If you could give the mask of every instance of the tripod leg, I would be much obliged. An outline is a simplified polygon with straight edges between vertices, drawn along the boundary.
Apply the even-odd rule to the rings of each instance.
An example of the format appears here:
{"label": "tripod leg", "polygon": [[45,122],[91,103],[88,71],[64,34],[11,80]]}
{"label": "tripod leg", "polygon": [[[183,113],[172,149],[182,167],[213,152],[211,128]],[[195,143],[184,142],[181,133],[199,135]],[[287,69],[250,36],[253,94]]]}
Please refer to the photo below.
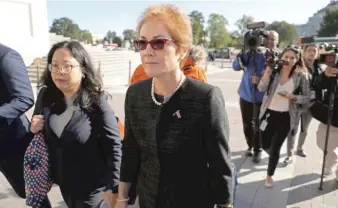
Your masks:
{"label": "tripod leg", "polygon": [[[319,189],[322,190],[324,175],[328,174],[328,173],[332,167],[336,162],[337,157],[333,151],[334,150],[334,146],[332,143],[332,141],[329,141],[330,137],[330,125],[328,125],[320,124],[318,131],[317,139],[317,143],[320,148],[323,152],[324,153],[323,157],[322,170],[321,176],[320,185]],[[326,129],[323,128],[327,127],[326,128]],[[330,142],[330,146],[329,144]]]}

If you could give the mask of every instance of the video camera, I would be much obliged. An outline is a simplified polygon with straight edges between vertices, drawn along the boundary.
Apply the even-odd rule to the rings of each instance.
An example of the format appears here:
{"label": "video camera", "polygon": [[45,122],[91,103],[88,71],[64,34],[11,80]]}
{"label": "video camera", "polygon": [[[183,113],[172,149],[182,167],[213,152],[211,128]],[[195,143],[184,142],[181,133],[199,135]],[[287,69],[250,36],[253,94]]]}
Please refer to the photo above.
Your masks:
{"label": "video camera", "polygon": [[267,30],[263,29],[264,27],[265,29],[265,22],[257,22],[253,23],[248,23],[246,28],[250,30],[244,34],[244,48],[250,49],[251,50],[255,50],[259,47],[263,45],[264,41],[264,39],[268,37],[269,33]]}
{"label": "video camera", "polygon": [[321,53],[319,58],[319,62],[320,64],[324,64],[328,66],[334,67],[338,67],[338,46],[336,45],[331,45],[333,44],[327,45],[329,44],[324,44],[319,47],[326,49],[324,50],[326,51],[325,53]]}

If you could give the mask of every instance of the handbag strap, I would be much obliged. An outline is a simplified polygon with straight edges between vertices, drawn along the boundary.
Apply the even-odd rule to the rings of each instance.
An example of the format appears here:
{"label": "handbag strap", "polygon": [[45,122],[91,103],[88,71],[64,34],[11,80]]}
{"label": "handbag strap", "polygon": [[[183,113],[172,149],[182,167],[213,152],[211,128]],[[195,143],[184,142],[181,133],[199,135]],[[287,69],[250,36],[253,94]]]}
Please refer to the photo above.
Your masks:
{"label": "handbag strap", "polygon": [[34,110],[33,115],[41,115],[43,113],[43,109],[42,100],[44,94],[47,89],[47,86],[42,86],[42,87],[38,92],[37,99],[36,101]]}

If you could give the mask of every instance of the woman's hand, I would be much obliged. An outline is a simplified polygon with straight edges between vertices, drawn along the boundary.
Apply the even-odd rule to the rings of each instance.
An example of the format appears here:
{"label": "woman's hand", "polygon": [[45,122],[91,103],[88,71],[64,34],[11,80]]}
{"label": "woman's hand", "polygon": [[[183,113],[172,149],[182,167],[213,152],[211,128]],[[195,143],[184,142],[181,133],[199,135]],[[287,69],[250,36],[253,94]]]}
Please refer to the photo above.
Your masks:
{"label": "woman's hand", "polygon": [[261,79],[257,76],[252,76],[252,83],[255,84],[259,84],[260,80]]}
{"label": "woman's hand", "polygon": [[42,131],[44,124],[44,116],[42,115],[33,115],[33,116],[31,121],[30,130],[33,134],[37,134],[40,131]]}
{"label": "woman's hand", "polygon": [[324,72],[327,77],[337,77],[338,72],[338,68],[328,67],[327,67]]}
{"label": "woman's hand", "polygon": [[286,91],[282,92],[281,91],[280,95],[292,101],[295,101],[297,98],[295,95]]}
{"label": "woman's hand", "polygon": [[103,196],[102,199],[106,201],[107,203],[108,201],[109,207],[110,208],[114,208],[116,204],[116,200],[118,196],[118,194],[113,193],[110,191],[106,191]]}

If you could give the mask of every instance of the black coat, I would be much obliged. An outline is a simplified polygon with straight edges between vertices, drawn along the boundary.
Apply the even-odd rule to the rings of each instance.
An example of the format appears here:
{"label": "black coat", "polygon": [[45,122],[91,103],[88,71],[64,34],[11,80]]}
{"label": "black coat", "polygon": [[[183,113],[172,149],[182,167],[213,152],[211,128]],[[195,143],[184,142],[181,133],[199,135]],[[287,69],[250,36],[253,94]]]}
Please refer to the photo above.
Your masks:
{"label": "black coat", "polygon": [[101,95],[98,99],[97,106],[94,111],[90,112],[84,111],[81,107],[77,106],[68,124],[66,125],[60,138],[57,137],[49,125],[49,119],[51,115],[51,111],[49,107],[44,107],[43,113],[45,118],[44,133],[49,152],[49,157],[51,165],[52,176],[55,183],[59,185],[62,192],[72,196],[81,198],[84,197],[96,189],[103,187],[111,188],[119,184],[119,180],[121,160],[121,149],[122,145],[116,118],[112,109],[105,95]]}
{"label": "black coat", "polygon": [[[229,125],[223,97],[220,89],[188,77],[181,87],[173,96],[167,104],[162,107],[155,105],[151,98],[151,79],[144,80],[133,85],[128,89],[125,104],[125,134],[123,146],[123,154],[121,170],[121,182],[131,182],[137,178],[138,184],[137,190],[141,208],[177,208],[196,207],[211,208],[215,204],[232,204],[231,163],[229,145]],[[158,100],[162,99],[157,95]]]}

